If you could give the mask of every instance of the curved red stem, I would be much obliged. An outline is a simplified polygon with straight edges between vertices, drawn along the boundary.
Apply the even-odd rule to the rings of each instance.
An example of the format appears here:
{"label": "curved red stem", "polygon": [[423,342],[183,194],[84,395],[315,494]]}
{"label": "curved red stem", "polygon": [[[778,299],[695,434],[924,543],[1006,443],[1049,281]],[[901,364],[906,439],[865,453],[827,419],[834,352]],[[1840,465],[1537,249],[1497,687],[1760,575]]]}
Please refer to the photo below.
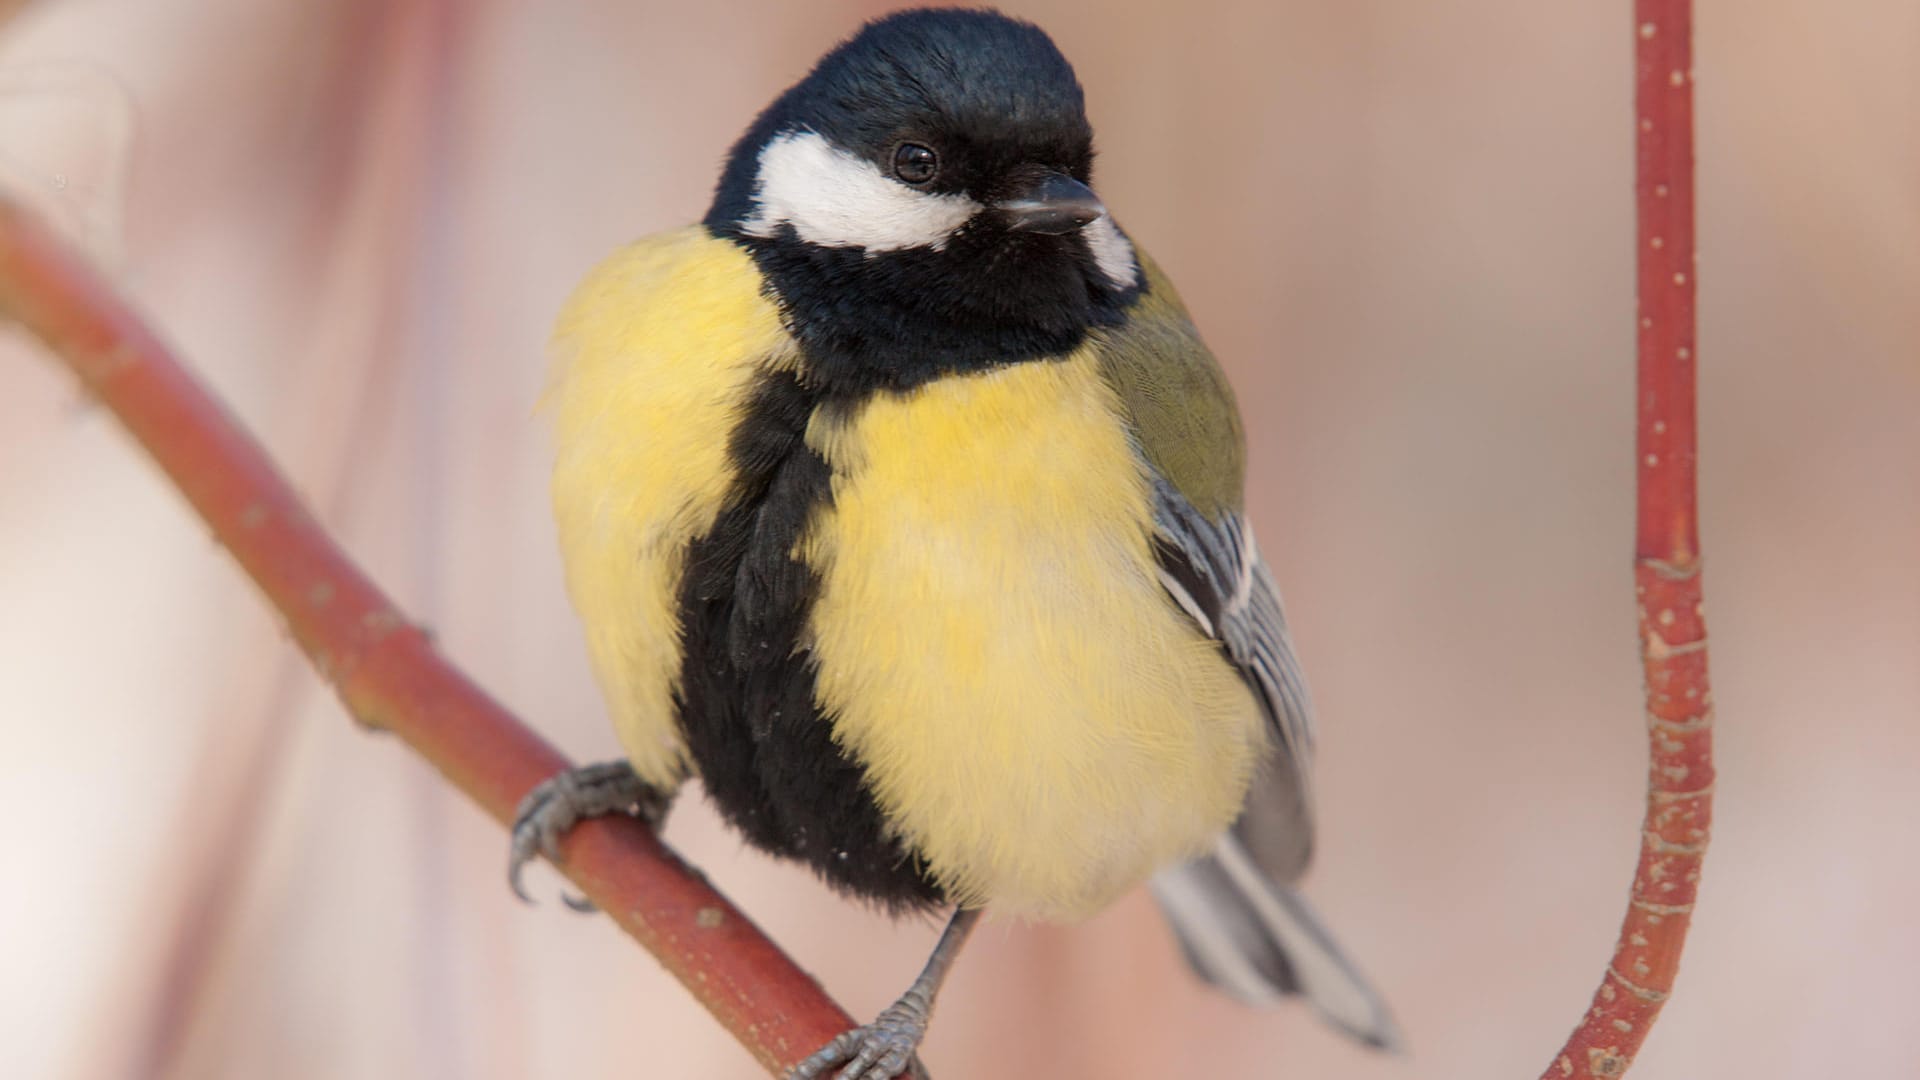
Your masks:
{"label": "curved red stem", "polygon": [[1696,496],[1695,366],[1697,361],[1690,0],[1639,0],[1635,3],[1639,329],[1638,334],[1636,467],[1638,474],[1635,572],[1650,748],[1648,794],[1641,849],[1624,925],[1590,1008],[1542,1078],[1613,1078],[1626,1073],[1673,988],[1709,839],[1713,788],[1712,713],[1702,601]]}

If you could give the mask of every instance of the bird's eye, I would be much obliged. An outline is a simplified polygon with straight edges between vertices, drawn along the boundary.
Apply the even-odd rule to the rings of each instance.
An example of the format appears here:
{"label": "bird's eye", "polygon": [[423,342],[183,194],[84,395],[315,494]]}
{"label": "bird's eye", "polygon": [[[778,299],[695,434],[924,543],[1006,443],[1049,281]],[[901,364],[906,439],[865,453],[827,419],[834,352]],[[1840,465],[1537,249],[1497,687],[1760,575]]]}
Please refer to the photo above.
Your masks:
{"label": "bird's eye", "polygon": [[893,162],[893,172],[903,182],[916,185],[925,184],[934,178],[938,171],[938,157],[932,149],[920,144],[904,143],[896,149]]}

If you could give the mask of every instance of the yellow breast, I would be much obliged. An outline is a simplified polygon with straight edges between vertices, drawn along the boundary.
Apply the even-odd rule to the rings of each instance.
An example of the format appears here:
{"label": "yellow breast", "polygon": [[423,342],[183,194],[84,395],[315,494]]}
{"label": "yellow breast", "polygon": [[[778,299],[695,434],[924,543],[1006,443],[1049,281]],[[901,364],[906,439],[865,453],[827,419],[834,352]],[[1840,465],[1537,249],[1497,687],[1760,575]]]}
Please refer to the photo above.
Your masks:
{"label": "yellow breast", "polygon": [[833,511],[818,517],[801,550],[821,581],[808,641],[818,663],[817,693],[841,745],[863,764],[884,815],[956,900],[1024,916],[1065,920],[1086,915],[1161,865],[1203,848],[1236,814],[1266,734],[1252,695],[1218,650],[1168,598],[1155,576],[1148,483],[1090,351],[1062,361],[1029,362],[974,375],[943,378],[903,395],[880,394],[854,411],[816,415],[807,440],[835,469]]}
{"label": "yellow breast", "polygon": [[685,773],[689,762],[671,700],[680,668],[677,599],[686,545],[712,528],[734,479],[726,445],[754,381],[766,372],[791,367],[798,355],[772,304],[761,294],[759,275],[746,252],[695,227],[648,238],[607,259],[578,289],[559,318],[555,336],[555,370],[546,401],[555,422],[557,453],[552,493],[571,598],[585,628],[591,658],[619,734],[637,773],[654,784],[669,787]]}

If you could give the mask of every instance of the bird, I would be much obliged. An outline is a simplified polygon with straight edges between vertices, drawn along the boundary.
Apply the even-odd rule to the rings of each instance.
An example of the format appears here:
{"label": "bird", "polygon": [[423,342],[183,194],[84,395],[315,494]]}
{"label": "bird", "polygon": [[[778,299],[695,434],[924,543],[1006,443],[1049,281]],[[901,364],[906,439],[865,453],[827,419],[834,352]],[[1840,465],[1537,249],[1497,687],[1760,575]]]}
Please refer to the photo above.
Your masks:
{"label": "bird", "polygon": [[591,271],[558,315],[546,407],[554,424],[553,504],[567,587],[625,757],[559,774],[527,795],[512,831],[511,884],[580,819],[621,812],[658,824],[689,777],[751,846],[805,865],[834,890],[897,916],[951,912],[925,969],[895,1004],[792,1067],[793,1080],[878,1080],[913,1068],[941,982],[982,915],[1048,922],[1079,921],[1148,882],[1192,969],[1235,998],[1262,1005],[1300,994],[1334,1027],[1373,1047],[1399,1047],[1393,1015],[1296,889],[1313,849],[1311,707],[1276,588],[1244,508],[1245,435],[1232,390],[1166,274],[1122,229],[1092,187],[1093,137],[1076,72],[1042,28],[991,10],[920,8],[867,22],[761,112],[730,150],[703,220],[628,244]]}

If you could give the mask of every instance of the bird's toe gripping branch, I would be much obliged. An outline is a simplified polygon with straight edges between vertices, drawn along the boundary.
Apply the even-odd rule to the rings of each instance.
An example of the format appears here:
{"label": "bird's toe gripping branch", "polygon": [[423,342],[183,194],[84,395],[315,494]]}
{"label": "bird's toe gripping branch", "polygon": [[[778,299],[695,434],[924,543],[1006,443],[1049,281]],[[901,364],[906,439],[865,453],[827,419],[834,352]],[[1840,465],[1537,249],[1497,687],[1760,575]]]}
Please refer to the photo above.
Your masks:
{"label": "bird's toe gripping branch", "polygon": [[[673,798],[643,781],[624,759],[587,765],[560,772],[533,788],[518,805],[512,827],[508,871],[509,886],[522,901],[532,902],[522,882],[525,865],[542,855],[557,866],[561,862],[560,843],[567,833],[582,820],[613,814],[624,814],[638,818],[656,829],[663,823]],[[567,894],[563,899],[571,907],[582,912],[595,910],[590,902]]]}

